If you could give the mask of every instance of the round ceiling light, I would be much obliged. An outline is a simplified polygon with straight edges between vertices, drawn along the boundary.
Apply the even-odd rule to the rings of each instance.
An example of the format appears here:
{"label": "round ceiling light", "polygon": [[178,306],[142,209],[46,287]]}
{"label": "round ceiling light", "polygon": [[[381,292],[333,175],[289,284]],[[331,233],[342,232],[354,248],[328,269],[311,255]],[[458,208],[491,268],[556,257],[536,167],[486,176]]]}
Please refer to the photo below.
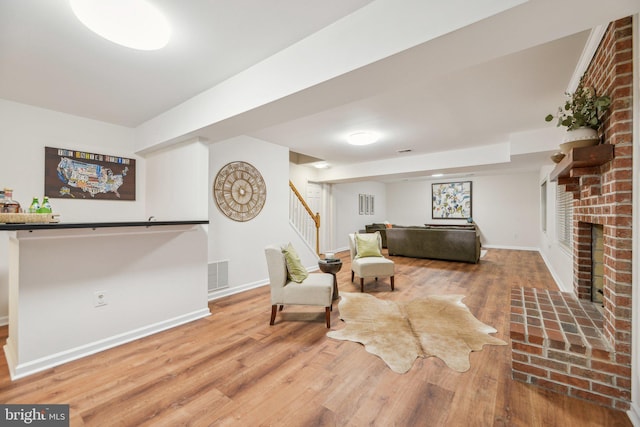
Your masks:
{"label": "round ceiling light", "polygon": [[347,139],[349,144],[356,145],[368,145],[377,142],[379,138],[378,134],[368,131],[362,131],[350,134]]}
{"label": "round ceiling light", "polygon": [[318,169],[326,169],[330,166],[328,162],[324,161],[321,161],[314,163],[313,166]]}
{"label": "round ceiling light", "polygon": [[171,33],[171,28],[168,21],[161,12],[145,0],[70,0],[71,9],[79,20],[92,31],[110,41],[131,48],[141,50],[156,50],[167,46]]}

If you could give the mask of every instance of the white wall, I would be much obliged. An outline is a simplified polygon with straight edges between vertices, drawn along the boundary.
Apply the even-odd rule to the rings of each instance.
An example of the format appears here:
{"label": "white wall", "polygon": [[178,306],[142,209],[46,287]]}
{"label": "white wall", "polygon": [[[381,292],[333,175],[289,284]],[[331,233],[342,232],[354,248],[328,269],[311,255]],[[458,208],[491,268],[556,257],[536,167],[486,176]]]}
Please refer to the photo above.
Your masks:
{"label": "white wall", "polygon": [[304,196],[306,193],[306,186],[308,182],[312,182],[318,177],[317,169],[309,166],[301,165],[290,163],[289,166],[289,179],[295,186],[298,191]]}
{"label": "white wall", "polygon": [[549,174],[554,167],[550,166],[541,171],[539,177],[539,187],[543,182],[547,182],[547,219],[546,232],[540,227],[538,244],[541,255],[545,261],[547,267],[561,290],[567,292],[571,292],[573,288],[573,259],[570,250],[560,245],[557,240],[556,227],[556,195],[558,188],[557,182],[551,182],[549,179]]}
{"label": "white wall", "polygon": [[[332,184],[332,196],[335,208],[334,229],[334,252],[348,249],[347,234],[355,232],[364,229],[366,224],[377,223],[381,223],[387,220],[387,192],[384,184],[379,182],[368,181],[364,182],[337,184]],[[369,194],[375,196],[375,207],[373,215],[359,215],[359,194]]]}
{"label": "white wall", "polygon": [[207,145],[196,140],[146,155],[147,173],[147,184],[146,189],[147,201],[145,218],[152,216],[157,220],[203,220],[208,219],[208,197],[210,190],[208,185],[209,149]]}
{"label": "white wall", "polygon": [[386,184],[388,221],[394,224],[410,226],[421,226],[427,223],[431,223],[431,192],[431,182],[423,180],[412,180]]}
{"label": "white wall", "polygon": [[[539,200],[538,173],[516,173],[507,175],[477,176],[455,180],[456,181],[472,181],[472,217],[480,229],[482,244],[486,247],[493,247],[536,250],[538,246],[539,214]],[[448,182],[453,180],[440,179],[436,181],[409,181],[387,184],[387,215],[390,222],[402,225],[423,225],[427,223],[444,223],[453,224],[466,222],[462,220],[437,220],[431,218],[431,184],[437,182]]]}
{"label": "white wall", "polygon": [[60,213],[64,222],[138,220],[144,219],[145,207],[145,162],[133,153],[134,130],[128,128],[109,124],[53,111],[16,103],[0,99],[0,117],[2,117],[2,166],[0,170],[0,186],[13,188],[15,199],[27,208],[34,196],[42,197],[44,187],[44,146],[66,148],[102,154],[109,154],[136,159],[136,201],[117,201],[80,199],[51,199],[54,213]]}
{"label": "white wall", "polygon": [[[115,201],[82,199],[51,199],[54,213],[61,214],[61,219],[66,222],[110,221],[139,220],[144,219],[145,209],[145,162],[132,152],[134,133],[132,129],[30,106],[0,99],[0,116],[2,123],[0,134],[2,141],[0,148],[2,163],[0,170],[0,187],[14,188],[14,198],[27,208],[33,196],[42,197],[44,189],[44,146],[75,149],[102,154],[110,154],[136,159],[136,201]],[[0,232],[0,324],[7,323],[8,305],[8,282],[7,273],[8,245],[6,232]]]}
{"label": "white wall", "polygon": [[217,207],[210,191],[208,195],[209,205],[209,262],[228,260],[229,290],[220,291],[220,296],[268,283],[268,274],[264,249],[267,245],[291,242],[301,257],[303,265],[309,269],[317,269],[317,257],[312,249],[307,246],[289,224],[288,216],[289,202],[289,154],[287,148],[246,136],[242,136],[210,145],[209,150],[209,178],[208,185],[210,190],[216,175],[223,166],[232,161],[244,161],[250,163],[261,173],[267,188],[266,201],[262,211],[252,220],[244,222],[236,222],[226,217]]}
{"label": "white wall", "polygon": [[[632,289],[632,351],[634,355],[632,363],[632,401],[631,408],[628,412],[630,418],[635,426],[640,426],[640,357],[638,357],[640,350],[640,297],[638,273],[638,266],[640,262],[640,240],[637,232],[633,232]],[[636,14],[633,18],[633,56],[635,60],[633,68],[633,122],[636,124],[633,129],[633,149],[635,154],[640,152],[640,116],[640,15]],[[640,206],[640,187],[633,185],[633,223],[635,230],[638,230],[638,222]],[[633,182],[637,184],[639,176],[640,158],[637,154],[633,156]]]}
{"label": "white wall", "polygon": [[473,218],[480,228],[483,245],[487,247],[495,247],[534,250],[538,249],[538,235],[540,220],[540,213],[538,172],[520,173],[507,175],[479,176],[473,178]]}

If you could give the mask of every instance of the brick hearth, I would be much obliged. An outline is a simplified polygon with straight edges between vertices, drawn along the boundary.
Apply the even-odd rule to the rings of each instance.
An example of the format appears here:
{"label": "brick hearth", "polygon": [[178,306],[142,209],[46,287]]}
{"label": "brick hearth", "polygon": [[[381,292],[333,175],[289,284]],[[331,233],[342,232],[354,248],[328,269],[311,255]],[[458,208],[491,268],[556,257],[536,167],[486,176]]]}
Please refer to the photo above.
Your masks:
{"label": "brick hearth", "polygon": [[631,371],[627,365],[616,363],[613,359],[613,349],[603,337],[603,316],[593,303],[576,298],[573,294],[536,289],[512,288],[511,308],[512,372],[515,379],[574,397],[590,400],[606,406],[622,409],[628,408],[630,397],[629,384]]}

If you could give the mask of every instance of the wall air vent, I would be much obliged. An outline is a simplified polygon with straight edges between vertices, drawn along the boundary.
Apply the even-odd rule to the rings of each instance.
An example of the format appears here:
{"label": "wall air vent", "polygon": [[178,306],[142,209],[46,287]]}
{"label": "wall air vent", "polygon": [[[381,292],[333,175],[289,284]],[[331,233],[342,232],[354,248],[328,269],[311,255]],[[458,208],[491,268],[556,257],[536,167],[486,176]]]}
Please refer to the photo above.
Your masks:
{"label": "wall air vent", "polygon": [[229,287],[228,276],[228,260],[221,260],[223,261],[212,262],[208,264],[208,291],[211,292],[220,289]]}
{"label": "wall air vent", "polygon": [[409,153],[413,150],[411,149],[400,149],[402,150],[397,150],[398,155],[399,154],[404,154]]}

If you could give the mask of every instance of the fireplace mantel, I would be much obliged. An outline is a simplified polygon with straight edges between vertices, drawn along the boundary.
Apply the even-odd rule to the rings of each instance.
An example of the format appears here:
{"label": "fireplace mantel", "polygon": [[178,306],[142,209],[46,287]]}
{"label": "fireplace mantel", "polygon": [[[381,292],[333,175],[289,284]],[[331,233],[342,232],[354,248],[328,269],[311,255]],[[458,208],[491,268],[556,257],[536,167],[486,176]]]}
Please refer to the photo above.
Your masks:
{"label": "fireplace mantel", "polygon": [[573,172],[577,169],[600,166],[612,160],[614,156],[614,146],[611,144],[601,144],[595,146],[587,147],[573,148],[568,155],[559,162],[550,175],[550,181],[556,181],[560,178],[572,178],[580,175]]}

